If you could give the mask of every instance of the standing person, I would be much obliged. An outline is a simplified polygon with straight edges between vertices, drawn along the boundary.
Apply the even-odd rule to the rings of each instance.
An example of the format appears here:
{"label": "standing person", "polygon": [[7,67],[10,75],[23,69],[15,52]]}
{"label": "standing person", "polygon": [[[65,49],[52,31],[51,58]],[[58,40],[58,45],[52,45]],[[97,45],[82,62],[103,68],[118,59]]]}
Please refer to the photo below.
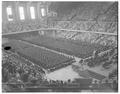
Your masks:
{"label": "standing person", "polygon": [[118,90],[118,84],[116,80],[114,80],[112,84],[113,84],[113,89],[116,93]]}
{"label": "standing person", "polygon": [[83,69],[84,60],[82,58],[79,62],[81,66],[82,71],[84,68]]}
{"label": "standing person", "polygon": [[99,53],[96,49],[93,53],[93,58],[97,58]]}

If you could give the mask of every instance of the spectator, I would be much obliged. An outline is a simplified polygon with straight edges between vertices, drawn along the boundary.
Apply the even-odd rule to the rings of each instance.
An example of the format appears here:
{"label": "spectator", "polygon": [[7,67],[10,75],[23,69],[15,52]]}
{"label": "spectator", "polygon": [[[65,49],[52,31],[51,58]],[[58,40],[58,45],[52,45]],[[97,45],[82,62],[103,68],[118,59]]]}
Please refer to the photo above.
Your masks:
{"label": "spectator", "polygon": [[114,80],[112,84],[113,84],[113,88],[116,93],[118,90],[118,84],[116,80]]}

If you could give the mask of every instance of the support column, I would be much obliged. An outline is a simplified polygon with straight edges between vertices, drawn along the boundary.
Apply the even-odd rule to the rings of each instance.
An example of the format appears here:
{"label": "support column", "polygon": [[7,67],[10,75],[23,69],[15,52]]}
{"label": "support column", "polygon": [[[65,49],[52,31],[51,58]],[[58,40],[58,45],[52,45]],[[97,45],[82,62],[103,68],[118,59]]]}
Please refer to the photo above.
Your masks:
{"label": "support column", "polygon": [[12,9],[13,17],[13,21],[17,21],[17,17],[16,8],[16,2],[13,2]]}
{"label": "support column", "polygon": [[36,19],[39,19],[38,12],[38,2],[36,2],[34,6],[35,8],[35,15]]}
{"label": "support column", "polygon": [[6,6],[2,1],[2,21],[3,23],[7,23],[8,22],[7,15]]}
{"label": "support column", "polygon": [[38,1],[37,6],[37,14],[39,20],[41,18],[40,11],[40,3]]}
{"label": "support column", "polygon": [[24,10],[25,20],[30,20],[31,16],[30,18],[29,8],[29,4],[27,3],[28,2],[24,3],[23,7],[24,5]]}
{"label": "support column", "polygon": [[15,9],[16,17],[16,21],[20,21],[20,16],[18,6],[19,8],[19,2],[16,2],[15,5]]}
{"label": "support column", "polygon": [[31,19],[30,9],[31,3],[28,2],[26,6],[27,12],[27,14],[28,20],[32,20]]}

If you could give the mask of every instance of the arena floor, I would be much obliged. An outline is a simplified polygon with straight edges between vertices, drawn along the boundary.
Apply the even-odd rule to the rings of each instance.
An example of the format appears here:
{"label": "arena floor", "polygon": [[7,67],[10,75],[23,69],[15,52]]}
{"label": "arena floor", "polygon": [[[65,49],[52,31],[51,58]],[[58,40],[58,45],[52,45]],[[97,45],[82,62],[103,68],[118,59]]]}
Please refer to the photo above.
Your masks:
{"label": "arena floor", "polygon": [[35,47],[35,46],[31,44],[27,44],[21,41],[15,40],[9,40],[9,42],[4,44],[3,46],[6,47],[6,46],[10,46],[12,48],[11,51],[16,52],[25,58],[33,62],[38,65],[43,67],[44,69],[51,70],[55,70],[57,67],[57,69],[59,68],[70,64],[73,63],[73,59],[71,58],[66,57],[62,55],[54,53],[50,51],[43,49],[39,47]]}
{"label": "arena floor", "polygon": [[3,36],[4,39],[4,37],[6,38],[20,40],[22,40],[36,45],[48,48],[49,49],[50,49],[64,53],[75,56],[81,58],[86,58],[92,55],[94,50],[97,50],[101,52],[102,51],[108,50],[109,48],[109,46],[103,46],[99,44],[93,44],[86,42],[79,41],[69,40],[59,38],[55,38],[46,36],[38,35],[40,34],[36,31],[32,31],[34,32],[26,32],[28,33],[24,32],[26,33],[12,34]]}

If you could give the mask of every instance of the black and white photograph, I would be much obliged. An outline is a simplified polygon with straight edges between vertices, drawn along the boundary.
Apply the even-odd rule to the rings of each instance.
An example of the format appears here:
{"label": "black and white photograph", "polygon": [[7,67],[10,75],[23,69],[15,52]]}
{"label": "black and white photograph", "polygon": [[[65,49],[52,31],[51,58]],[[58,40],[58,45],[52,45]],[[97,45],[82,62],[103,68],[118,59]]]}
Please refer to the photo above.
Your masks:
{"label": "black and white photograph", "polygon": [[14,92],[19,93],[36,92],[40,93],[47,92],[80,92],[113,92],[118,92],[118,29],[118,1],[70,1],[36,1],[1,1],[1,6],[2,10],[1,15],[1,35],[2,39],[1,46],[1,74],[1,83],[2,93]]}

